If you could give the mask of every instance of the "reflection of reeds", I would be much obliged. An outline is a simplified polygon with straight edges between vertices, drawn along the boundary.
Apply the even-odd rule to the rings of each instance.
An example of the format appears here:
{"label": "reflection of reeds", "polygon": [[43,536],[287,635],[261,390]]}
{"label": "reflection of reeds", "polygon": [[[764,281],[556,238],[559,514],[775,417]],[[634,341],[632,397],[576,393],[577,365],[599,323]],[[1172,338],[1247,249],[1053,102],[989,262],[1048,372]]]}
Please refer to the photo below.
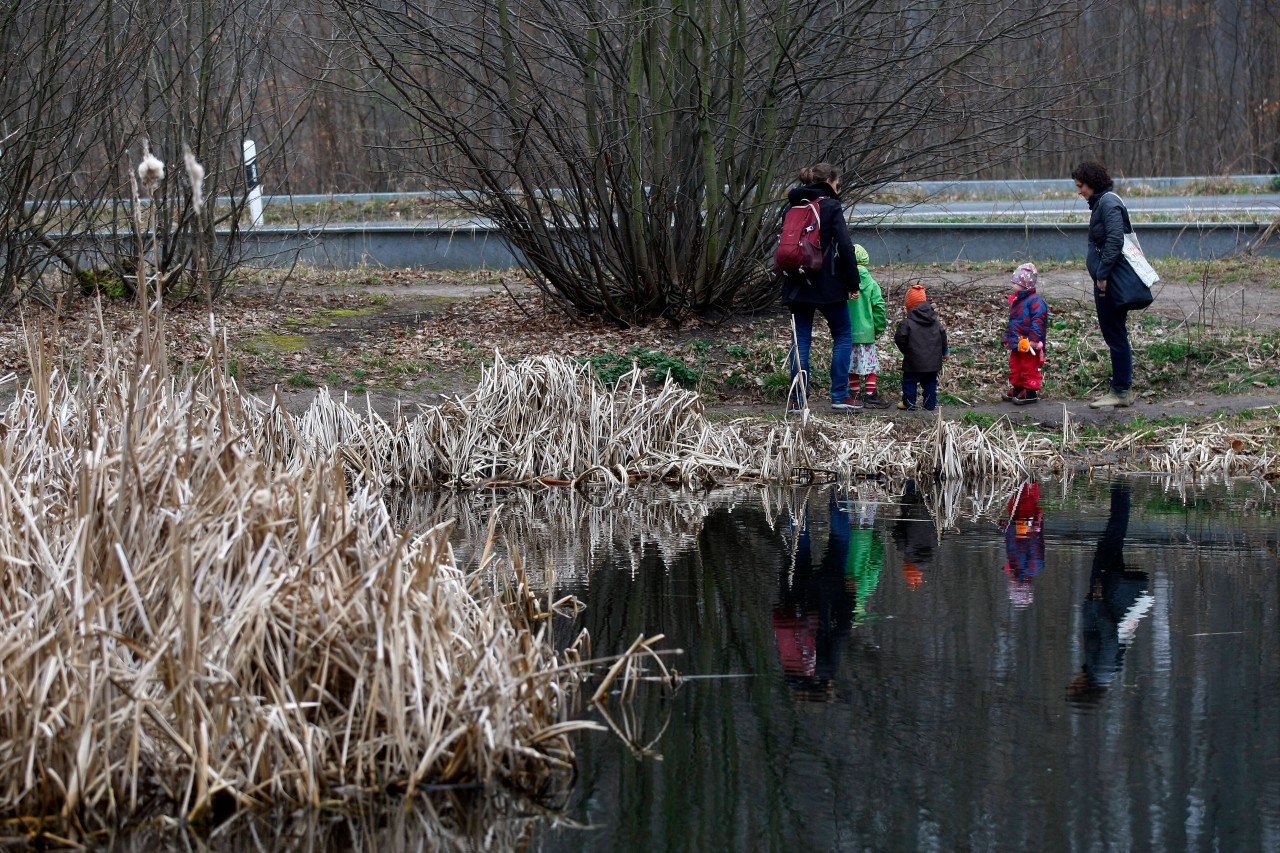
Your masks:
{"label": "reflection of reeds", "polygon": [[[634,577],[646,548],[656,548],[666,565],[681,554],[697,547],[698,537],[711,506],[704,493],[671,490],[663,486],[641,486],[636,488],[591,490],[553,489],[536,491],[516,489],[470,492],[427,491],[407,493],[387,499],[397,526],[415,530],[443,518],[454,521],[456,546],[462,563],[472,561],[488,538],[489,518],[496,518],[496,553],[512,561],[520,561],[532,580],[539,579],[544,567],[553,567],[558,581],[578,581],[588,576],[590,569],[607,557],[631,565]],[[518,543],[518,554],[509,544]]]}
{"label": "reflection of reeds", "polygon": [[[180,381],[102,333],[78,365],[58,358],[48,340],[32,340],[32,380],[0,416],[0,554],[6,568],[0,586],[0,815],[59,815],[75,828],[109,824],[152,809],[177,810],[193,819],[226,809],[275,803],[311,804],[433,784],[501,785],[536,796],[552,792],[573,773],[569,734],[586,725],[564,719],[580,672],[574,650],[557,656],[542,601],[530,594],[519,571],[464,572],[454,565],[443,525],[413,536],[396,528],[378,490],[346,473],[341,460],[306,442],[292,419],[268,419],[243,400],[216,365]],[[479,589],[482,576],[498,594]]]}

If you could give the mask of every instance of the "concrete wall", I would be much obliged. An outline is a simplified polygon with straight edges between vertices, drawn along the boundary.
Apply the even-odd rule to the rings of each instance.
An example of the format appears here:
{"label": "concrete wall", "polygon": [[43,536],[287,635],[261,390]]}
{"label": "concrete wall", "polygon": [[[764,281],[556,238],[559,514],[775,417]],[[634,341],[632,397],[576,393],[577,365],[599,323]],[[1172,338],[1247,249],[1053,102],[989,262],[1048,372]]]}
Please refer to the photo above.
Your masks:
{"label": "concrete wall", "polygon": [[[451,269],[506,268],[516,265],[517,256],[495,229],[481,225],[453,227],[341,224],[312,229],[289,227],[262,227],[243,234],[244,263],[283,267],[299,262],[318,267],[344,269],[363,265],[393,268]],[[1084,258],[1087,226],[1083,224],[1064,225],[946,224],[888,224],[853,228],[854,240],[868,248],[873,264],[1008,260],[1067,260]],[[1265,230],[1265,226],[1252,223],[1136,224],[1135,228],[1147,254],[1154,258],[1174,256],[1195,259],[1213,259],[1239,254]],[[1280,257],[1280,235],[1272,235],[1258,253]]]}
{"label": "concrete wall", "polygon": [[[1087,224],[944,224],[922,223],[885,225],[854,230],[854,240],[863,244],[871,255],[873,264],[893,262],[906,263],[1007,260],[1062,260],[1083,259],[1087,249]],[[1147,255],[1154,258],[1175,257],[1194,259],[1214,259],[1238,254],[1260,237],[1265,228],[1254,223],[1135,224],[1134,228]],[[1261,253],[1280,257],[1280,236],[1271,236]]]}

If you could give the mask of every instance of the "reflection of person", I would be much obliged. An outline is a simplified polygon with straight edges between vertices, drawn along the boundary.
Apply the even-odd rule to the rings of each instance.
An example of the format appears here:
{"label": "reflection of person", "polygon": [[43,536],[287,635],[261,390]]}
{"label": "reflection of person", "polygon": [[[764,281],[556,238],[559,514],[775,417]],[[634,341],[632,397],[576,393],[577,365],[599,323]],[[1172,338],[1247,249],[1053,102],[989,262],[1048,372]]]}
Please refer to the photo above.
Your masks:
{"label": "reflection of person", "polygon": [[859,290],[859,279],[853,247],[839,197],[839,171],[829,164],[822,163],[800,170],[800,185],[789,192],[789,206],[817,201],[820,215],[820,242],[824,255],[824,267],[819,273],[799,272],[783,274],[782,301],[789,307],[795,331],[795,338],[789,360],[793,382],[798,372],[802,374],[804,399],[789,399],[788,411],[802,410],[809,391],[809,361],[815,312],[822,313],[833,339],[831,374],[832,409],[845,410],[852,408],[848,401],[848,375],[851,357],[851,327],[847,303]]}
{"label": "reflection of person", "polygon": [[811,551],[810,514],[805,512],[802,526],[793,532],[795,539],[793,552],[780,568],[780,602],[773,608],[772,621],[775,639],[786,679],[800,698],[830,700],[834,698],[834,677],[842,647],[851,630],[854,607],[853,593],[845,583],[845,573],[850,541],[849,518],[839,510],[833,493],[828,503],[829,515],[827,546],[820,565],[814,566]]}
{"label": "reflection of person", "polygon": [[1068,699],[1088,703],[1098,701],[1120,672],[1126,648],[1132,639],[1139,621],[1154,601],[1148,591],[1148,574],[1128,569],[1125,564],[1123,548],[1129,520],[1131,495],[1127,484],[1112,483],[1109,520],[1095,551],[1090,578],[1090,587],[1082,608],[1084,663],[1068,689]]}
{"label": "reflection of person", "polygon": [[903,496],[898,518],[893,525],[892,536],[902,563],[902,574],[909,588],[916,589],[923,583],[924,577],[923,571],[932,561],[937,540],[932,517],[924,503],[923,496],[917,489],[915,480],[907,481],[906,491]]}
{"label": "reflection of person", "polygon": [[855,501],[848,519],[850,527],[850,545],[845,573],[847,590],[855,597],[854,614],[855,624],[861,624],[865,618],[868,600],[878,585],[884,561],[884,546],[875,528],[875,522],[878,504],[872,501]]}
{"label": "reflection of person", "polygon": [[1114,267],[1120,261],[1125,234],[1123,205],[1113,190],[1113,183],[1105,167],[1097,162],[1085,162],[1075,168],[1072,174],[1078,193],[1087,200],[1091,213],[1088,234],[1087,270],[1094,282],[1094,302],[1101,333],[1109,349],[1112,371],[1108,393],[1089,404],[1094,408],[1124,407],[1130,405],[1130,389],[1132,381],[1132,353],[1127,330],[1127,310],[1114,307],[1108,292],[1108,282]]}
{"label": "reflection of person", "polygon": [[1008,560],[1003,569],[1009,575],[1009,599],[1017,608],[1028,607],[1033,601],[1032,579],[1044,568],[1045,548],[1043,526],[1043,514],[1040,504],[1040,484],[1030,483],[1023,485],[1008,503],[1006,516],[1005,537]]}

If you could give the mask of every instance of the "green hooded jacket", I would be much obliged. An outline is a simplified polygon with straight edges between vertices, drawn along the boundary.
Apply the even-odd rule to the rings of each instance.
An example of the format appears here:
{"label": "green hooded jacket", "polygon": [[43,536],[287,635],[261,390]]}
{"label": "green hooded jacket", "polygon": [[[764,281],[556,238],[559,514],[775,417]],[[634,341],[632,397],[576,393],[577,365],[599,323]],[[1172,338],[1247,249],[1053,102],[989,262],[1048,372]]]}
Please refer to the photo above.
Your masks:
{"label": "green hooded jacket", "polygon": [[873,344],[887,326],[887,317],[885,304],[880,286],[870,274],[866,265],[870,259],[862,245],[854,245],[861,288],[859,296],[848,303],[852,329],[852,343],[857,344]]}

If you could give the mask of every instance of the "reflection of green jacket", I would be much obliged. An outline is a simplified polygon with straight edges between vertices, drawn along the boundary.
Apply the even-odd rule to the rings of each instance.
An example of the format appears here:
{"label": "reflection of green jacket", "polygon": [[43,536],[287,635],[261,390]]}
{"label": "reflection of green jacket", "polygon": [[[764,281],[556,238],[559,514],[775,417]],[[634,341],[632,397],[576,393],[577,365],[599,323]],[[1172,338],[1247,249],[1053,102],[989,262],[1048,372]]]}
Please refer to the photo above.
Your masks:
{"label": "reflection of green jacket", "polygon": [[886,309],[881,289],[878,283],[870,274],[866,267],[858,265],[861,287],[859,298],[848,301],[850,317],[852,325],[852,343],[857,344],[871,344],[885,330],[887,323]]}
{"label": "reflection of green jacket", "polygon": [[845,570],[846,582],[852,581],[856,592],[854,611],[856,621],[860,621],[865,616],[868,599],[877,587],[884,560],[884,546],[875,528],[861,528],[855,527],[851,530],[849,549]]}

